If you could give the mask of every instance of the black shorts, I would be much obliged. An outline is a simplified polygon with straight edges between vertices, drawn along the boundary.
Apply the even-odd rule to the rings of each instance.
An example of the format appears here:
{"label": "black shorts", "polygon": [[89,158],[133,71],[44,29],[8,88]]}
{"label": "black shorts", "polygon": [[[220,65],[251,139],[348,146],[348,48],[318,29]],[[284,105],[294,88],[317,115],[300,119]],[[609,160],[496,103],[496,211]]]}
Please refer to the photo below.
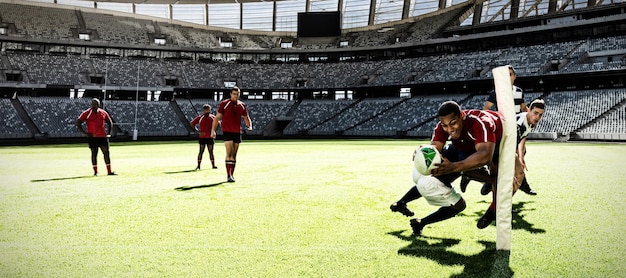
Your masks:
{"label": "black shorts", "polygon": [[93,149],[94,148],[95,148],[109,147],[109,141],[107,137],[88,137],[88,140],[89,148]]}
{"label": "black shorts", "polygon": [[198,144],[199,143],[201,145],[214,145],[214,139],[212,138],[199,138]]}
{"label": "black shorts", "polygon": [[223,132],[223,135],[224,141],[232,141],[235,143],[241,143],[242,139],[241,133]]}

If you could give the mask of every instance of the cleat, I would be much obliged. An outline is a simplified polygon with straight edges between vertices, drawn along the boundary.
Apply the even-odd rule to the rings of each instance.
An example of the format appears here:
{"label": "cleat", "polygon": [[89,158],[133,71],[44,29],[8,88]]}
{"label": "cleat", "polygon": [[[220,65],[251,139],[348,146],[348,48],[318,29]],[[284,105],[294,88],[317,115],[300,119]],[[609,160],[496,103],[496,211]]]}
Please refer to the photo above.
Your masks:
{"label": "cleat", "polygon": [[95,171],[94,176],[98,176],[98,173],[96,172]]}
{"label": "cleat", "polygon": [[516,209],[512,209],[511,212],[513,214],[517,214],[521,212],[521,210]]}
{"label": "cleat", "polygon": [[414,213],[406,207],[406,204],[402,204],[398,202],[391,204],[390,208],[392,212],[399,212],[405,216],[410,217],[414,215]]}
{"label": "cleat", "polygon": [[490,210],[488,209],[484,215],[478,220],[477,224],[477,228],[482,229],[483,229],[489,226],[495,219],[495,210]]}
{"label": "cleat", "polygon": [[413,235],[418,236],[420,236],[423,228],[425,226],[421,223],[420,219],[414,218],[410,220],[410,225],[412,229],[413,233]]}
{"label": "cleat", "polygon": [[235,182],[235,180],[233,176],[229,176],[227,180],[227,182]]}
{"label": "cleat", "polygon": [[484,183],[482,187],[480,193],[482,194],[480,195],[485,195],[489,194],[492,190],[492,185],[488,183]]}
{"label": "cleat", "polygon": [[467,176],[463,175],[460,182],[460,189],[463,193],[465,192],[468,185],[470,181],[470,180]]}
{"label": "cleat", "polygon": [[199,166],[194,169],[197,171],[201,169],[201,168]]}
{"label": "cleat", "polygon": [[212,169],[218,169],[218,167],[217,166],[213,166]]}
{"label": "cleat", "polygon": [[110,172],[106,175],[112,176],[113,175],[118,175],[114,172]]}
{"label": "cleat", "polygon": [[519,189],[520,190],[529,195],[537,195],[537,194],[534,190],[529,187],[528,183],[524,181],[520,186]]}

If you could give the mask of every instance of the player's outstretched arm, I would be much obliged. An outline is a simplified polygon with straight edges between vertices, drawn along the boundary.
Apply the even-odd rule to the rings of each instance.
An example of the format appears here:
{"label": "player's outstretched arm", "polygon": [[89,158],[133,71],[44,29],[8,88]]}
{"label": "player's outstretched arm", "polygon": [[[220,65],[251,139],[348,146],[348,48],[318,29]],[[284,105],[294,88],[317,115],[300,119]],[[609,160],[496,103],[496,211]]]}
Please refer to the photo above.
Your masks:
{"label": "player's outstretched arm", "polygon": [[469,156],[465,159],[461,161],[455,162],[451,162],[444,158],[438,168],[432,170],[432,174],[436,176],[450,173],[454,173],[467,171],[471,170],[476,169],[482,166],[491,164],[491,159],[493,155],[495,148],[495,143],[491,142],[484,142],[475,144],[476,152]]}

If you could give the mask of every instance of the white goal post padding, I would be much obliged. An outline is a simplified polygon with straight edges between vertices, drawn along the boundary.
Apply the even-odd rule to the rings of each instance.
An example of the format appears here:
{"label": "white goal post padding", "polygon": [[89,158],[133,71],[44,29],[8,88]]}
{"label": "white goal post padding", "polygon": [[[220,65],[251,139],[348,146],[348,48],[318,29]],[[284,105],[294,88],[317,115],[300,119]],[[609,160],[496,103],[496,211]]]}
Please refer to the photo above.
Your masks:
{"label": "white goal post padding", "polygon": [[517,140],[516,118],[512,90],[512,85],[509,73],[509,65],[494,68],[492,71],[494,79],[498,112],[502,117],[503,133],[500,145],[497,182],[496,203],[496,226],[497,230],[496,245],[497,250],[511,250],[512,213],[512,187],[514,179],[515,169],[515,159]]}

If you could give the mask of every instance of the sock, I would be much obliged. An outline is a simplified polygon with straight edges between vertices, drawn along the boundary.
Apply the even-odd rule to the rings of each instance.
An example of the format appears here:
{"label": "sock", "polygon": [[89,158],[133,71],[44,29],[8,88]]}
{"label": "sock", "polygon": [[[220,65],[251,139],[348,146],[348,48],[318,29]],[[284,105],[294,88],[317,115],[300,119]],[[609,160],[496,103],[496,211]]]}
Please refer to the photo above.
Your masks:
{"label": "sock", "polygon": [[454,216],[460,212],[451,206],[447,206],[449,207],[441,207],[441,208],[422,219],[421,220],[421,224],[424,225],[430,224],[448,219]]}
{"label": "sock", "polygon": [[212,167],[215,167],[215,163],[214,159],[209,160],[211,161]]}
{"label": "sock", "polygon": [[94,172],[94,173],[98,173],[98,166],[96,165],[92,165]]}
{"label": "sock", "polygon": [[488,210],[495,211],[495,209],[496,203],[494,202],[492,202],[489,207]]}
{"label": "sock", "polygon": [[107,172],[109,173],[113,172],[111,170],[111,165],[110,164],[106,164]]}
{"label": "sock", "polygon": [[200,158],[197,162],[197,168],[200,168],[201,164],[201,160],[202,161]]}
{"label": "sock", "polygon": [[233,166],[233,161],[232,161],[229,160],[225,162],[225,163],[226,168],[227,176],[232,176]]}
{"label": "sock", "polygon": [[235,174],[234,173],[236,165],[236,161],[232,161],[232,163],[231,176]]}
{"label": "sock", "polygon": [[414,186],[410,188],[410,190],[397,202],[400,203],[405,204],[421,197],[421,195],[417,189],[416,186]]}

